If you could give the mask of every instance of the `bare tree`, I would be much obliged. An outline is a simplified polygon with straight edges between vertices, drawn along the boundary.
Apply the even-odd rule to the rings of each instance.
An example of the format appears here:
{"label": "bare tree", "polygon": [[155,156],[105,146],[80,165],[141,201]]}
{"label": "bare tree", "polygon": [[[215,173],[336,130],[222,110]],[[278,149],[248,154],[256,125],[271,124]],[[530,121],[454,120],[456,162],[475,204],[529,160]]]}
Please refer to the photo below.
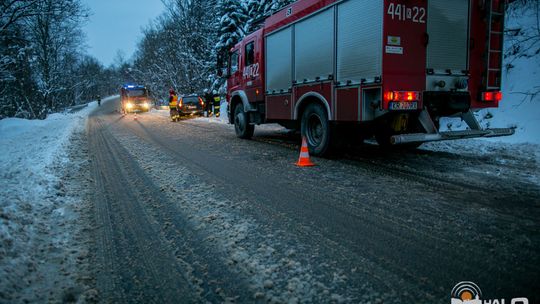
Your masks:
{"label": "bare tree", "polygon": [[193,93],[199,93],[210,87],[213,81],[212,75],[215,70],[216,55],[213,47],[216,39],[216,0],[172,0],[166,2],[167,12],[144,30],[144,38],[140,41],[132,67],[132,71],[138,81],[151,87],[153,91],[164,96],[167,90],[171,87],[184,94]]}
{"label": "bare tree", "polygon": [[74,57],[80,56],[80,47],[83,37],[80,27],[81,20],[87,16],[79,0],[42,0],[38,6],[42,13],[28,19],[29,36],[34,43],[34,53],[37,59],[35,65],[35,72],[38,79],[38,86],[42,101],[40,116],[46,115],[47,111],[53,111],[72,102],[66,98],[71,97],[69,93],[69,81],[71,77],[65,71],[72,71],[69,67],[75,63]]}
{"label": "bare tree", "polygon": [[31,118],[45,118],[49,112],[60,110],[65,106],[73,103],[83,96],[80,92],[84,83],[78,76],[80,63],[83,58],[81,46],[84,37],[80,28],[88,14],[80,0],[0,0],[0,90],[0,118],[8,116],[15,116]]}

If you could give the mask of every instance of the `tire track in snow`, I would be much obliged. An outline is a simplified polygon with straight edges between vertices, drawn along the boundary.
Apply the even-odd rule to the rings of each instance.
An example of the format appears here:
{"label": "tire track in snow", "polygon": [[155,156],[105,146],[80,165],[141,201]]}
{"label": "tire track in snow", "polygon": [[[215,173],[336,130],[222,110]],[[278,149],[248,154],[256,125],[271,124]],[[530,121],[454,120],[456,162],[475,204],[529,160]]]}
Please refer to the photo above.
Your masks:
{"label": "tire track in snow", "polygon": [[[176,201],[183,213],[201,234],[206,234],[205,244],[224,254],[220,259],[226,268],[234,269],[246,280],[250,283],[249,287],[251,300],[260,300],[281,302],[296,301],[323,301],[333,297],[337,301],[354,301],[351,295],[346,296],[329,293],[336,287],[323,284],[313,272],[313,266],[303,260],[296,259],[296,253],[301,250],[292,245],[295,241],[284,239],[284,236],[272,235],[261,235],[259,224],[244,215],[240,215],[233,210],[247,206],[249,201],[232,202],[216,193],[212,186],[202,181],[187,169],[176,164],[173,169],[163,165],[170,161],[171,156],[159,151],[153,145],[143,142],[140,138],[121,130],[116,130],[116,136],[135,157],[140,166],[148,170],[153,179],[167,189],[167,185],[174,181],[175,188],[184,189],[177,191],[165,191],[169,201]],[[287,252],[278,252],[277,248],[287,247]],[[337,276],[336,284],[346,283]],[[351,294],[356,293],[350,289]],[[152,154],[151,158],[146,156]]]}
{"label": "tire track in snow", "polygon": [[127,157],[129,156],[110,135],[97,118],[91,118],[88,128],[96,186],[96,219],[99,226],[97,233],[97,260],[101,268],[97,278],[97,287],[106,301],[123,302],[137,300],[149,303],[162,302],[173,302],[179,299],[193,301],[195,297],[192,292],[196,291],[184,276],[184,270],[176,263],[176,259],[168,250],[167,243],[155,235],[156,226],[152,224],[152,219],[145,214],[143,205],[149,197],[129,190],[137,176],[133,171],[133,165]]}

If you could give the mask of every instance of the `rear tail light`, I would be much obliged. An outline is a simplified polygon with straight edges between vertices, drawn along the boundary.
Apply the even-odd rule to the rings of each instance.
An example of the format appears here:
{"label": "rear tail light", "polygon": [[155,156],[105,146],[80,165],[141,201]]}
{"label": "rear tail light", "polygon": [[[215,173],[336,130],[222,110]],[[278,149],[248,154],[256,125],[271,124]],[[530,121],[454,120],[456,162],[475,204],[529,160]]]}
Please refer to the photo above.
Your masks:
{"label": "rear tail light", "polygon": [[204,106],[204,102],[202,98],[201,97],[197,98],[199,99],[199,102],[201,106]]}
{"label": "rear tail light", "polygon": [[492,102],[494,101],[498,102],[502,100],[502,92],[498,91],[493,91],[489,92],[482,92],[482,101],[487,101]]}
{"label": "rear tail light", "polygon": [[182,97],[179,101],[179,105],[178,103],[179,107],[181,107],[183,106],[183,99]]}
{"label": "rear tail light", "polygon": [[420,93],[417,91],[389,91],[385,93],[385,100],[389,102],[393,101],[402,102],[407,102],[418,101],[420,98]]}

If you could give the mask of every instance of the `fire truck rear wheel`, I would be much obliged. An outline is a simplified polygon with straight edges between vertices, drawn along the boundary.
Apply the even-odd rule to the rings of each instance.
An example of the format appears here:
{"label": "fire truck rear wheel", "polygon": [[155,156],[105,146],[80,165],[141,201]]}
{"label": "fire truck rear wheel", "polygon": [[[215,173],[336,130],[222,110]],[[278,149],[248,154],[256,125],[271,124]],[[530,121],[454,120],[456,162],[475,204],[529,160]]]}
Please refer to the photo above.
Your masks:
{"label": "fire truck rear wheel", "polygon": [[331,146],[331,128],[326,111],[323,106],[317,103],[312,103],[307,106],[302,114],[301,123],[301,133],[306,139],[310,153],[315,156],[323,156],[329,154]]}
{"label": "fire truck rear wheel", "polygon": [[234,120],[235,132],[238,137],[244,139],[249,139],[253,136],[254,132],[254,126],[249,123],[249,118],[248,114],[244,112],[244,106],[240,103],[235,107],[234,114]]}

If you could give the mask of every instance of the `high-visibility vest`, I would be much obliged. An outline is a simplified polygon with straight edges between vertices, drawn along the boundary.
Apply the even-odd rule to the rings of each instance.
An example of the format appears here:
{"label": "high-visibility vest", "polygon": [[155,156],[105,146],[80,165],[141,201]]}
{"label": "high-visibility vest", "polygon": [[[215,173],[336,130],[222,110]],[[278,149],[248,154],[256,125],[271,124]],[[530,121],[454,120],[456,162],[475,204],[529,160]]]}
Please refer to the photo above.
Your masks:
{"label": "high-visibility vest", "polygon": [[171,96],[173,97],[171,102],[169,103],[169,107],[172,108],[176,108],[178,99],[178,96],[176,95]]}

